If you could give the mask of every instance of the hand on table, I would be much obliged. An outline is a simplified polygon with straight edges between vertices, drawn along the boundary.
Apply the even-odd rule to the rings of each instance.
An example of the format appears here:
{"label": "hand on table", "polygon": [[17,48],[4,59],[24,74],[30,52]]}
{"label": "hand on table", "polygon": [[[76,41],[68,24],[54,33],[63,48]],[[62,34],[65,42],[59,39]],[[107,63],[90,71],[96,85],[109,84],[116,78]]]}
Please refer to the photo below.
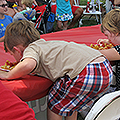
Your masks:
{"label": "hand on table", "polygon": [[107,43],[110,44],[109,40],[107,39],[98,39],[97,44]]}

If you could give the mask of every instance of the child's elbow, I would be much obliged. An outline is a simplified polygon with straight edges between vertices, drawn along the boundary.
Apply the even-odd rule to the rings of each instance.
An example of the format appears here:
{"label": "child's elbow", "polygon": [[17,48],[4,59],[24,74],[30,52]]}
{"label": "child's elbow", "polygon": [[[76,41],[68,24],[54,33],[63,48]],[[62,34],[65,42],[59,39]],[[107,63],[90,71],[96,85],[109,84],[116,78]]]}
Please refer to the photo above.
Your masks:
{"label": "child's elbow", "polygon": [[[24,67],[26,71],[30,72],[29,73],[33,71],[36,67],[37,63],[36,60],[32,59],[27,59],[26,58]],[[27,60],[27,63],[26,61]]]}

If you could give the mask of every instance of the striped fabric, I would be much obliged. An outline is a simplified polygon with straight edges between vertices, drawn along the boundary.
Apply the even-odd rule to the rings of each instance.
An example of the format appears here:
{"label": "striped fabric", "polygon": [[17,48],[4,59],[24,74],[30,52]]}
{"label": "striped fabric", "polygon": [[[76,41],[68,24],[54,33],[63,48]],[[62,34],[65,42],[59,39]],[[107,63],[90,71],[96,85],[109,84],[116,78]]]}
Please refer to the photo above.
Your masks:
{"label": "striped fabric", "polygon": [[102,96],[110,85],[112,78],[112,69],[108,61],[106,59],[106,61],[99,63],[91,63],[87,65],[84,69],[76,78],[72,79],[69,78],[69,76],[65,76],[57,80],[51,89],[49,93],[48,104],[49,110],[50,108],[53,112],[62,116],[70,116],[75,111],[80,111],[85,109],[90,105],[97,99]]}
{"label": "striped fabric", "polygon": [[117,45],[115,46],[114,47],[120,55],[120,45]]}

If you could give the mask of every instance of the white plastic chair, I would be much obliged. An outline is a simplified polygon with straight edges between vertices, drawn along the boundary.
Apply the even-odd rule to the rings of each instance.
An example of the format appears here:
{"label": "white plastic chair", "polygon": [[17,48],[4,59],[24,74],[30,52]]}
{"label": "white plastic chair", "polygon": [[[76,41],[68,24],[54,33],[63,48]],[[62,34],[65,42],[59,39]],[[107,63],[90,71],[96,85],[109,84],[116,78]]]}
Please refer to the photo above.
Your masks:
{"label": "white plastic chair", "polygon": [[111,1],[110,0],[106,0],[106,5],[105,3],[106,9],[106,13],[110,12],[109,11],[113,9],[113,6]]}
{"label": "white plastic chair", "polygon": [[85,119],[86,120],[119,120],[120,118],[120,91],[114,91],[116,92],[109,93],[100,98],[94,105],[91,109],[89,113],[87,115]]}
{"label": "white plastic chair", "polygon": [[74,0],[74,5],[78,6],[84,9],[86,8],[86,5],[80,5],[80,0]]}
{"label": "white plastic chair", "polygon": [[[86,12],[86,9],[84,10],[82,18],[80,22],[82,23],[83,17],[86,15],[90,15],[89,19],[88,19],[89,21],[92,17],[93,16],[95,15],[95,20],[96,18],[97,23],[99,23],[98,14],[100,19],[100,25],[102,22],[102,16],[101,7],[100,7],[102,3],[102,2],[99,1],[101,0],[96,0],[96,2],[98,5],[98,10],[94,10],[90,10],[88,14],[88,12]],[[94,0],[91,0],[91,2],[89,0],[87,1],[90,2],[90,5],[94,7],[92,8],[94,9],[95,6],[96,8],[96,3],[95,5]]]}
{"label": "white plastic chair", "polygon": [[[86,8],[86,5],[80,5],[80,0],[74,0],[74,5],[77,6],[78,6],[84,9]],[[82,24],[81,18],[78,22],[79,26],[79,28]]]}
{"label": "white plastic chair", "polygon": [[80,5],[80,0],[74,0],[74,4],[76,5]]}

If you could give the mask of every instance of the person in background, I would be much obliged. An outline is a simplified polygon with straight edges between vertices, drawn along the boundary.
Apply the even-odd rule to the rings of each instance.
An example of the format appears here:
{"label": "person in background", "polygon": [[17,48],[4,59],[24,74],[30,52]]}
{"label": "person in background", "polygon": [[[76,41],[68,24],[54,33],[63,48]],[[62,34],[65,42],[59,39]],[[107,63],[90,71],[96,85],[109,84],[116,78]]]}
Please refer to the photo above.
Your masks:
{"label": "person in background", "polygon": [[117,9],[120,9],[120,0],[110,0],[114,2],[111,2],[115,5],[113,6]]}
{"label": "person in background", "polygon": [[[15,4],[17,5],[17,9],[19,12],[23,10],[21,2],[21,0],[6,0],[9,6],[7,7],[13,8]],[[33,0],[34,4],[36,4],[37,6],[37,4],[36,0]]]}
{"label": "person in background", "polygon": [[57,25],[58,29],[63,30],[67,30],[67,27],[68,21],[72,19],[73,17],[72,11],[70,3],[70,0],[63,0],[59,1],[61,0],[56,0],[56,7],[57,5],[56,13],[56,17]]}
{"label": "person in background", "polygon": [[[83,9],[81,7],[77,6],[74,5],[74,0],[70,0],[71,8],[72,8],[73,18],[69,25],[68,24],[68,29],[73,28],[77,22],[78,22],[81,17],[83,13]],[[56,0],[53,0],[53,5],[51,7],[51,13],[52,11],[55,15],[56,13],[56,9],[57,7],[55,3]]]}
{"label": "person in background", "polygon": [[21,0],[21,3],[24,10],[22,11],[21,12],[21,13],[25,13],[26,10],[30,10],[32,6],[33,2],[33,0]]}
{"label": "person in background", "polygon": [[13,17],[14,16],[16,12],[15,9],[20,12],[21,11],[23,10],[21,2],[21,0],[6,0],[8,4],[8,9],[9,9],[7,14],[8,14]]}
{"label": "person in background", "polygon": [[74,0],[70,0],[72,10],[73,16],[74,16],[72,20],[68,26],[69,29],[74,27],[76,23],[80,20],[83,13],[83,8],[82,8],[78,6],[74,5]]}
{"label": "person in background", "polygon": [[12,4],[17,3],[19,7],[20,5],[22,8],[21,0],[5,0],[9,3],[8,4],[14,5]]}
{"label": "person in background", "polygon": [[[19,4],[18,5],[18,6],[22,6],[21,1],[22,0],[7,0],[5,1],[10,2],[14,4],[15,3]],[[37,4],[36,0],[33,0],[35,4]]]}
{"label": "person in background", "polygon": [[106,13],[107,13],[111,10],[113,9],[112,1],[110,0],[106,0]]}
{"label": "person in background", "polygon": [[[36,15],[36,11],[35,10],[31,10],[33,9],[31,8],[34,1],[32,0],[21,0],[22,8],[25,10],[20,11],[20,12],[15,9],[14,9],[16,13],[13,18],[13,20],[20,20],[18,19],[23,20],[23,19],[26,20],[24,19],[29,20],[35,21],[36,20],[35,15]],[[21,15],[22,14],[24,15]]]}
{"label": "person in background", "polygon": [[5,51],[13,55],[18,63],[15,68],[8,72],[0,72],[0,78],[4,80],[10,80],[19,78],[30,73],[34,73],[49,79],[53,81],[54,83],[49,92],[48,99],[48,120],[62,120],[62,116],[65,116],[67,120],[77,120],[77,112],[82,111],[90,105],[97,99],[103,95],[109,87],[112,79],[112,69],[107,59],[97,50],[91,48],[84,44],[78,44],[73,42],[57,41],[45,41],[44,39],[40,39],[40,33],[36,30],[34,26],[31,22],[24,20],[19,20],[21,21],[16,21],[7,26],[5,34],[4,47]]}
{"label": "person in background", "polygon": [[12,20],[13,20],[11,16],[5,15],[7,13],[8,9],[7,5],[8,7],[8,5],[6,1],[4,0],[0,0],[0,42],[3,42],[4,40],[5,31],[8,24],[12,22]]}

